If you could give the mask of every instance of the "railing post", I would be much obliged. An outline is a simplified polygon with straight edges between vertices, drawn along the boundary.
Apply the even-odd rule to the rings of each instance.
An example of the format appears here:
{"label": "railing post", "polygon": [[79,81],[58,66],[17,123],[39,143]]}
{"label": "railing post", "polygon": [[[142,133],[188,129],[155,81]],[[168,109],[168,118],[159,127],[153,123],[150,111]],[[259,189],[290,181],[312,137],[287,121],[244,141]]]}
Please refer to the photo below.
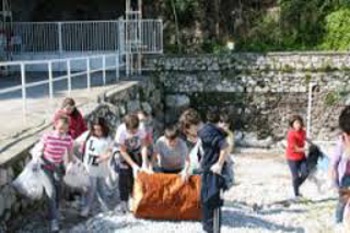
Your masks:
{"label": "railing post", "polygon": [[23,63],[20,64],[21,73],[21,77],[22,93],[22,118],[25,125],[26,123],[27,108],[26,93],[26,86],[25,69],[25,64]]}
{"label": "railing post", "polygon": [[50,99],[53,99],[53,80],[52,65],[52,61],[49,61],[48,64],[49,81],[49,95]]}
{"label": "railing post", "polygon": [[90,63],[90,57],[87,57],[86,60],[87,78],[87,86],[88,90],[91,90],[91,78]]}
{"label": "railing post", "polygon": [[67,68],[67,77],[68,81],[67,79],[68,85],[68,95],[71,96],[71,91],[72,87],[71,82],[71,66],[70,59],[67,59],[67,64],[66,62]]}
{"label": "railing post", "polygon": [[119,69],[119,51],[116,56],[116,80],[118,83],[120,74]]}
{"label": "railing post", "polygon": [[102,58],[102,70],[103,84],[106,85],[106,55],[103,55]]}
{"label": "railing post", "polygon": [[62,35],[62,22],[58,22],[58,37],[59,49],[59,53],[62,53],[63,52],[63,48]]}

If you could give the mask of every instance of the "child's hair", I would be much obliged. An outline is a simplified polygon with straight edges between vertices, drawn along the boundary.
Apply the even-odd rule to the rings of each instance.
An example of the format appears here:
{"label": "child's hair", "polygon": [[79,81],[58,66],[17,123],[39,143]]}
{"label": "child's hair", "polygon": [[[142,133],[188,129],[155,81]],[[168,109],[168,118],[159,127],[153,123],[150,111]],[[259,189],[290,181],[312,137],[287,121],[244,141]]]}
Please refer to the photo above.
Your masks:
{"label": "child's hair", "polygon": [[138,119],[137,115],[133,114],[129,114],[125,116],[124,121],[125,124],[127,129],[129,130],[133,130],[138,128],[139,126],[139,117]]}
{"label": "child's hair", "polygon": [[345,133],[350,135],[350,105],[348,106],[346,106],[342,111],[339,117],[339,126],[342,132],[343,131]]}
{"label": "child's hair", "polygon": [[181,131],[185,131],[183,130],[190,128],[191,125],[196,125],[200,124],[201,120],[201,118],[198,112],[194,109],[190,108],[190,109],[185,110],[181,115],[179,119],[179,124]]}
{"label": "child's hair", "polygon": [[165,138],[170,139],[168,140],[173,140],[179,136],[179,134],[178,127],[174,124],[170,124],[172,125],[168,125],[165,129],[165,133],[164,131]]}
{"label": "child's hair", "polygon": [[301,127],[304,127],[304,123],[302,117],[299,115],[293,115],[290,120],[289,123],[289,125],[292,129],[293,127],[293,125],[295,121],[299,121],[301,125]]}
{"label": "child's hair", "polygon": [[61,107],[62,109],[68,106],[73,106],[74,108],[71,114],[74,117],[80,114],[79,113],[79,112],[75,106],[76,103],[75,102],[73,98],[67,97],[63,100]]}
{"label": "child's hair", "polygon": [[216,124],[220,122],[220,115],[218,111],[217,110],[217,109],[212,108],[210,109],[209,109],[206,115],[207,121],[211,123]]}
{"label": "child's hair", "polygon": [[230,116],[226,113],[221,113],[220,116],[220,122],[230,125],[231,124],[231,120]]}
{"label": "child's hair", "polygon": [[102,130],[103,137],[108,137],[110,131],[106,121],[105,118],[99,117],[97,118],[96,118],[91,122],[90,127],[90,133],[91,135],[95,135],[94,130],[94,126],[98,125],[99,126],[103,129]]}
{"label": "child's hair", "polygon": [[55,122],[54,122],[55,124],[59,122],[60,121],[65,124],[69,125],[69,121],[70,121],[68,116],[65,114],[60,114],[55,118]]}

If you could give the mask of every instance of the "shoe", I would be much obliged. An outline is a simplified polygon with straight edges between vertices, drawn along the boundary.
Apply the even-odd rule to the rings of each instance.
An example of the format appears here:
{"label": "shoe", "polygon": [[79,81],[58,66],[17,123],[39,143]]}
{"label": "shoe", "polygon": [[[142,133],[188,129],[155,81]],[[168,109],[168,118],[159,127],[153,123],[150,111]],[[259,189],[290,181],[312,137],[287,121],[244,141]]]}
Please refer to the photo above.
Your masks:
{"label": "shoe", "polygon": [[54,233],[58,233],[59,231],[59,225],[57,220],[51,220],[50,223],[50,232]]}
{"label": "shoe", "polygon": [[85,218],[86,217],[89,215],[89,208],[85,207],[81,210],[80,215],[80,216]]}
{"label": "shoe", "polygon": [[128,205],[126,201],[122,201],[115,209],[115,212],[119,213],[123,213],[124,214],[128,212]]}

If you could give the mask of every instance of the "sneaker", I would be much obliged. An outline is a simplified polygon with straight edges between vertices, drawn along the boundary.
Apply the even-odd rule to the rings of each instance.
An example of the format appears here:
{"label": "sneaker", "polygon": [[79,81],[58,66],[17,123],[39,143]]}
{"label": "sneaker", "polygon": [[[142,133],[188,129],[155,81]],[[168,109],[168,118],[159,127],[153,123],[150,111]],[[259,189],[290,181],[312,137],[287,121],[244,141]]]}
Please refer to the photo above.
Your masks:
{"label": "sneaker", "polygon": [[89,214],[89,208],[87,207],[85,207],[81,210],[80,215],[82,217],[87,217]]}
{"label": "sneaker", "polygon": [[57,220],[51,220],[50,223],[50,231],[53,233],[58,233],[59,231],[59,225]]}
{"label": "sneaker", "polygon": [[124,214],[128,212],[128,205],[126,201],[123,201],[116,207],[115,212],[122,213]]}

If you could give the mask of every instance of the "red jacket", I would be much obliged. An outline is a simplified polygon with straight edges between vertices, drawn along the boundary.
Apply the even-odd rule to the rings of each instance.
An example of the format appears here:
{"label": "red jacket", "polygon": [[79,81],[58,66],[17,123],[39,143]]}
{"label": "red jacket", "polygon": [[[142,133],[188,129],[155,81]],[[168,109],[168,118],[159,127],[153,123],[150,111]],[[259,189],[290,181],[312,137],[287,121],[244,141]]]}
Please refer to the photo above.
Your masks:
{"label": "red jacket", "polygon": [[297,146],[299,148],[304,148],[306,139],[306,133],[303,129],[298,131],[291,129],[288,133],[287,140],[287,144],[286,155],[287,159],[297,161],[304,159],[305,159],[305,153],[303,152],[295,152],[295,146]]}
{"label": "red jacket", "polygon": [[74,139],[75,139],[81,135],[81,134],[87,130],[87,126],[85,121],[82,115],[79,111],[75,114],[67,114],[62,110],[58,110],[55,114],[53,122],[55,122],[56,121],[58,116],[62,114],[64,114],[68,116],[69,118],[69,135]]}

